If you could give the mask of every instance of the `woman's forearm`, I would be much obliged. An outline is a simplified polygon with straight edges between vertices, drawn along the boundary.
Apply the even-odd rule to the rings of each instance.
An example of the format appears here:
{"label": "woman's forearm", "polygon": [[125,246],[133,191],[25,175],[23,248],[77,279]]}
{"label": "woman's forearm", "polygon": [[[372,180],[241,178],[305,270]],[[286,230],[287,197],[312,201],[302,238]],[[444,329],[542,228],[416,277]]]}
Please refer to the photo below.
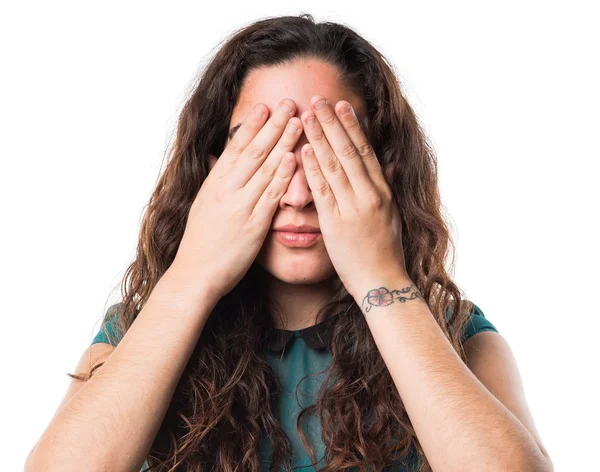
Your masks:
{"label": "woman's forearm", "polygon": [[134,322],[105,362],[55,416],[40,438],[27,461],[25,471],[70,471],[93,470],[128,471],[140,469],[155,438],[177,385],[205,324],[217,301],[200,287],[196,293],[185,288],[178,274],[167,272],[160,280]]}
{"label": "woman's forearm", "polygon": [[405,406],[420,443],[434,471],[463,471],[548,470],[546,460],[532,436],[517,418],[497,399],[484,386],[462,361],[440,328],[424,300],[417,293],[410,279],[393,277],[365,284],[362,293],[366,294],[375,288],[383,287],[385,291],[399,290],[408,301],[391,303],[387,306],[371,306],[365,314],[366,303],[357,296],[357,303],[362,304],[363,312],[378,347]]}

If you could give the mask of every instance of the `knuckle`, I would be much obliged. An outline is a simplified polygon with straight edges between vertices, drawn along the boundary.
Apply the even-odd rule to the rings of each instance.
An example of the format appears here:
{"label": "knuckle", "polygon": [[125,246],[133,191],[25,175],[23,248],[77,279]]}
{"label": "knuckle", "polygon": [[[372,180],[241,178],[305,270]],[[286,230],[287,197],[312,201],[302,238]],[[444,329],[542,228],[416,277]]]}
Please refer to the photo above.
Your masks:
{"label": "knuckle", "polygon": [[345,126],[346,130],[354,131],[355,130],[360,128],[360,124],[357,120],[350,116],[347,119],[344,126]]}
{"label": "knuckle", "polygon": [[319,184],[318,189],[319,195],[324,196],[326,196],[331,193],[330,190],[329,184],[325,181],[324,181]]}
{"label": "knuckle", "polygon": [[264,162],[260,167],[260,170],[262,174],[269,177],[273,177],[275,173],[277,168],[272,165],[272,164],[268,162]]}
{"label": "knuckle", "polygon": [[359,156],[359,154],[354,143],[350,142],[347,142],[341,149],[341,155],[345,158],[349,160],[353,159]]}
{"label": "knuckle", "polygon": [[251,145],[247,147],[245,151],[245,155],[249,158],[255,160],[260,160],[265,157],[266,153],[266,150],[261,146]]}
{"label": "knuckle", "polygon": [[321,142],[325,139],[325,135],[324,135],[323,131],[315,130],[314,132],[313,139],[314,141]]}
{"label": "knuckle", "polygon": [[377,210],[383,208],[384,202],[382,196],[375,192],[373,192],[368,198],[370,208]]}
{"label": "knuckle", "polygon": [[369,156],[373,154],[373,149],[371,145],[367,142],[363,143],[361,143],[358,147],[358,152],[359,152],[361,156]]}
{"label": "knuckle", "polygon": [[279,197],[279,193],[276,189],[271,186],[269,186],[265,192],[267,199],[272,200],[277,200]]}
{"label": "knuckle", "polygon": [[342,168],[339,160],[336,155],[332,154],[326,159],[326,169],[331,172],[335,173],[339,172]]}
{"label": "knuckle", "polygon": [[236,141],[234,136],[234,139],[228,144],[227,149],[228,151],[234,155],[241,155],[244,150],[244,149],[241,145],[237,139]]}
{"label": "knuckle", "polygon": [[304,164],[304,173],[309,175],[313,175],[317,176],[320,172],[320,168],[318,164],[318,163],[315,165],[310,165]]}
{"label": "knuckle", "polygon": [[394,198],[393,192],[389,186],[385,186],[384,190],[383,191],[383,198],[385,202],[392,202],[392,201]]}
{"label": "knuckle", "polygon": [[327,206],[332,206],[336,204],[336,200],[334,196],[330,194],[325,196],[324,195],[323,199]]}
{"label": "knuckle", "polygon": [[334,114],[330,113],[320,119],[323,125],[330,125],[336,122],[337,121],[337,117]]}

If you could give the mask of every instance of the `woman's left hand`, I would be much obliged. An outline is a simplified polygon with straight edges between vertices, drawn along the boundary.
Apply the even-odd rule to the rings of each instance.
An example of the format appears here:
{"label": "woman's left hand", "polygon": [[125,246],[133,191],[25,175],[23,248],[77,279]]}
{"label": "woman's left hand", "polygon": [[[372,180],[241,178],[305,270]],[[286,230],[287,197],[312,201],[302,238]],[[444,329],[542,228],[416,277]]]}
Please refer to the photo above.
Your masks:
{"label": "woman's left hand", "polygon": [[[348,292],[355,298],[362,298],[366,294],[357,292],[387,276],[407,277],[402,242],[402,226],[399,211],[374,151],[361,127],[360,123],[348,102],[339,100],[334,108],[328,102],[320,109],[315,107],[316,102],[326,97],[319,95],[311,99],[312,110],[303,114],[304,131],[309,141],[302,149],[302,159],[304,170],[318,214],[320,228],[328,254],[337,273]],[[306,119],[316,115],[317,119],[309,124]],[[346,106],[351,108],[344,114]]]}

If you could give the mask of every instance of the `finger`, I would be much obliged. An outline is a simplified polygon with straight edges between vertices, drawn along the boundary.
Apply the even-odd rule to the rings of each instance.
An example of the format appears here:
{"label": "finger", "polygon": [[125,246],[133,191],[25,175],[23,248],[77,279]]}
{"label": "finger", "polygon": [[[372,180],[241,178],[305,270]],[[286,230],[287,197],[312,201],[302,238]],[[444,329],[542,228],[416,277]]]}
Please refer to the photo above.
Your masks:
{"label": "finger", "polygon": [[270,227],[270,222],[279,204],[281,198],[287,189],[290,181],[294,173],[296,165],[296,158],[294,152],[288,152],[280,159],[280,163],[277,169],[274,177],[263,193],[260,195],[252,213],[252,218],[257,218],[262,224],[267,224],[267,220],[269,220],[268,226]]}
{"label": "finger", "polygon": [[250,142],[235,162],[228,177],[228,184],[234,189],[239,189],[245,186],[270,154],[284,132],[289,120],[295,113],[296,106],[294,101],[290,99],[283,99],[279,104],[277,108],[270,118],[257,134]]}
{"label": "finger", "polygon": [[219,177],[225,176],[231,169],[236,161],[252,140],[262,128],[268,116],[268,107],[262,103],[257,103],[248,114],[226,146],[223,152],[215,164],[211,172]]}
{"label": "finger", "polygon": [[317,118],[313,111],[308,111],[302,114],[305,133],[312,147],[321,170],[330,187],[334,194],[337,201],[354,200],[353,195],[354,191],[348,179],[345,171],[334,151],[331,147]]}
{"label": "finger", "polygon": [[[355,194],[365,194],[373,189],[373,183],[370,178],[364,163],[359,152],[354,143],[348,134],[344,125],[340,120],[334,109],[323,95],[317,95],[311,101],[313,104],[314,110],[327,141],[334,155],[338,159]],[[314,104],[324,100],[324,104],[320,109]],[[349,105],[348,101],[341,103]],[[348,124],[348,119],[344,121]]]}
{"label": "finger", "polygon": [[294,149],[298,140],[302,133],[302,124],[299,118],[293,116],[289,121],[281,138],[268,157],[261,166],[254,174],[246,185],[247,195],[255,202],[264,191],[266,187],[270,184],[283,156]]}
{"label": "finger", "polygon": [[338,210],[338,204],[335,195],[322,171],[311,144],[307,144],[302,147],[302,159],[304,172],[311,191],[314,202],[318,213],[323,215],[331,213]]}
{"label": "finger", "polygon": [[[350,103],[343,101],[339,101],[335,107],[335,112],[343,128],[345,133],[353,144],[352,149],[356,150],[359,158],[355,160],[352,156],[351,162],[360,161],[363,168],[370,180],[371,184],[382,185],[387,185],[381,166],[371,145]],[[343,150],[351,145],[346,143],[341,146],[342,151],[340,155],[342,156],[342,164],[345,166],[348,161],[343,158]],[[355,189],[361,184],[352,179],[353,174],[347,171],[352,184]],[[362,187],[361,191],[366,191],[368,188]]]}

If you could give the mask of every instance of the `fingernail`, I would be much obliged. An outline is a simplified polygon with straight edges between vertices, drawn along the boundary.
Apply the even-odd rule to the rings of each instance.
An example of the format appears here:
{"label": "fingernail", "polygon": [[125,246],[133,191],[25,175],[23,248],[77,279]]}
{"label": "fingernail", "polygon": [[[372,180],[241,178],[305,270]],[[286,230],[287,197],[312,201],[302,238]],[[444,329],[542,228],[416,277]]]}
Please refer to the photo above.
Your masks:
{"label": "fingernail", "polygon": [[347,105],[342,106],[341,110],[341,114],[345,114],[350,112],[351,110],[351,106],[349,104],[345,104]]}
{"label": "fingernail", "polygon": [[284,103],[282,103],[281,105],[282,111],[283,109],[286,113],[291,114],[293,111],[293,109],[286,104]]}
{"label": "fingernail", "polygon": [[262,105],[260,103],[253,108],[253,113],[257,116],[259,117],[262,116],[264,109]]}
{"label": "fingernail", "polygon": [[325,99],[321,99],[323,100],[319,100],[315,105],[314,108],[318,110],[321,109],[326,106],[327,102],[327,100]]}

